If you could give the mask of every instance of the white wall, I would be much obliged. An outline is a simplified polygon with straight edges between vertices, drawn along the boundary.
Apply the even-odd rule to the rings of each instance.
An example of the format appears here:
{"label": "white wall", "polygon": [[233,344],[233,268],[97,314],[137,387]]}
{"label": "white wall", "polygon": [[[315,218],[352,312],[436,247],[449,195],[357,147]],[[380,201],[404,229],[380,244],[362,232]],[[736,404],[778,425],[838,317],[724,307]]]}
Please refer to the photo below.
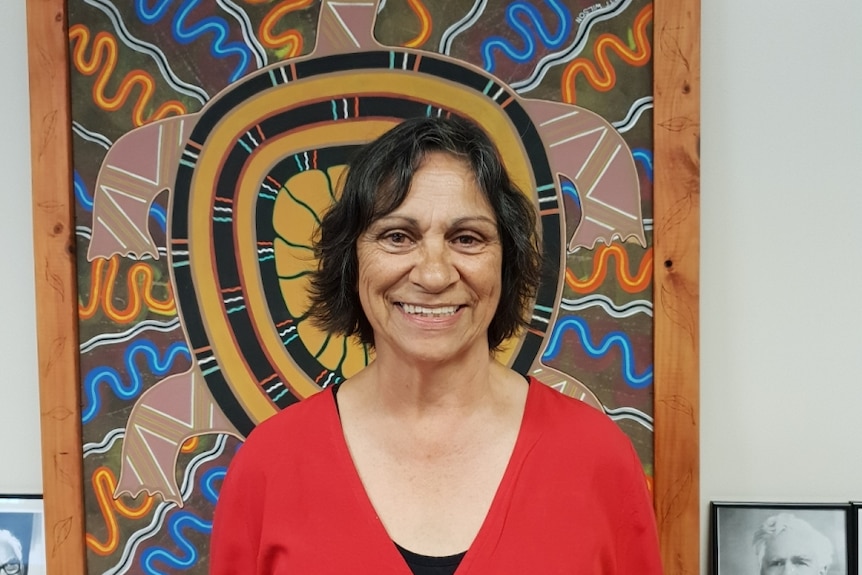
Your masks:
{"label": "white wall", "polygon": [[32,242],[32,229],[28,81],[25,0],[4,0],[0,6],[0,67],[5,78],[0,95],[0,170],[3,182],[0,210],[0,247],[3,251],[0,285],[0,420],[0,461],[4,462],[4,472],[0,473],[0,493],[42,493],[36,347],[34,270]]}
{"label": "white wall", "polygon": [[[702,0],[702,172],[701,387],[702,393],[701,492],[705,520],[709,500],[843,501],[862,498],[862,462],[856,455],[862,422],[862,239],[855,236],[862,220],[862,186],[856,172],[862,165],[862,66],[859,59],[858,31],[862,21],[862,1],[836,0],[818,4],[796,0],[753,2],[738,0]],[[32,268],[28,112],[24,0],[4,0],[0,9],[0,66],[7,79],[1,96],[0,162],[5,184],[4,205],[0,212],[0,240],[5,249],[5,278],[0,299],[0,356],[3,366],[0,387],[0,459],[16,471],[0,474],[0,492],[41,492]]]}

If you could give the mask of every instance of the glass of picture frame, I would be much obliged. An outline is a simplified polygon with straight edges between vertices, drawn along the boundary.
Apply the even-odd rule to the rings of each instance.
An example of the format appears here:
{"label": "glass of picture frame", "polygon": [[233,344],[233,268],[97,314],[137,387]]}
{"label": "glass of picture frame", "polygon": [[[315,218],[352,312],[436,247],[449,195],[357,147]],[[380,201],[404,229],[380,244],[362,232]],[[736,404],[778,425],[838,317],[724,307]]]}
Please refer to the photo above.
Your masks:
{"label": "glass of picture frame", "polygon": [[43,502],[41,495],[0,495],[0,574],[35,575],[45,575],[46,571]]}
{"label": "glass of picture frame", "polygon": [[790,573],[801,575],[851,575],[856,573],[853,520],[850,503],[822,503],[818,504],[786,503],[712,502],[710,510],[711,532],[712,575],[776,575]]}

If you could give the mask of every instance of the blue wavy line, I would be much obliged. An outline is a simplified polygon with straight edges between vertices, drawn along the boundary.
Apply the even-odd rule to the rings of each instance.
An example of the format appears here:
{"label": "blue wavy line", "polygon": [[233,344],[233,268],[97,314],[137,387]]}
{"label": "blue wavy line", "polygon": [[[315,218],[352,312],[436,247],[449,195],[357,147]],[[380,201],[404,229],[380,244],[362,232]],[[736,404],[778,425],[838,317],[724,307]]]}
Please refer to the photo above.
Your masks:
{"label": "blue wavy line", "polygon": [[644,166],[648,177],[649,181],[653,182],[653,156],[650,150],[643,148],[634,148],[632,151],[633,158]]}
{"label": "blue wavy line", "polygon": [[158,376],[163,376],[170,370],[176,356],[182,354],[190,361],[191,356],[187,347],[184,342],[175,342],[168,347],[164,355],[164,359],[160,358],[158,349],[150,340],[142,339],[128,346],[124,353],[124,362],[130,381],[125,384],[119,373],[113,367],[99,366],[89,371],[84,378],[83,389],[86,399],[85,407],[82,411],[82,423],[87,423],[93,419],[100,409],[101,399],[98,391],[100,382],[106,382],[115,395],[124,400],[130,400],[135,398],[140,394],[143,387],[143,382],[136,364],[137,355],[143,354],[152,373]]}
{"label": "blue wavy line", "polygon": [[154,219],[159,226],[163,232],[166,231],[166,225],[167,217],[166,210],[160,205],[156,204],[152,204],[149,213],[150,217]]}
{"label": "blue wavy line", "polygon": [[[233,55],[239,56],[240,61],[228,80],[234,82],[245,74],[252,60],[250,49],[242,42],[226,42],[230,31],[230,24],[223,18],[210,16],[193,23],[185,21],[189,13],[200,4],[202,0],[184,0],[173,20],[172,29],[173,37],[182,44],[188,44],[210,31],[214,34],[214,39],[210,45],[210,54],[214,57],[220,59]],[[146,24],[154,24],[163,18],[172,0],[163,0],[150,9],[146,5],[146,0],[135,0],[135,9],[137,17]]]}
{"label": "blue wavy line", "polygon": [[516,0],[507,7],[506,14],[506,20],[510,27],[516,30],[524,43],[524,49],[520,52],[506,39],[499,36],[493,36],[483,41],[481,48],[485,70],[493,73],[495,66],[492,50],[496,47],[512,60],[519,63],[528,62],[535,54],[535,44],[533,38],[533,31],[516,17],[520,13],[525,14],[539,36],[544,46],[551,49],[558,48],[569,34],[572,18],[567,8],[553,0],[545,0],[546,4],[550,5],[560,20],[559,30],[556,35],[552,37],[549,30],[545,27],[540,13],[534,6],[521,0]]}
{"label": "blue wavy line", "polygon": [[202,519],[187,510],[175,512],[168,520],[168,532],[179,553],[175,554],[167,549],[159,546],[150,547],[141,552],[140,563],[145,573],[152,575],[167,575],[167,573],[153,565],[156,560],[164,564],[170,569],[179,570],[186,570],[196,565],[199,560],[199,553],[182,532],[183,528],[191,528],[202,534],[209,535],[212,530],[212,523]]}
{"label": "blue wavy line", "polygon": [[94,204],[94,200],[87,189],[86,185],[77,170],[74,170],[73,175],[73,182],[75,197],[85,210],[89,212],[92,211]]}
{"label": "blue wavy line", "polygon": [[213,485],[213,482],[223,480],[226,475],[227,468],[223,466],[214,467],[206,471],[201,477],[201,491],[205,498],[213,504],[217,502],[219,495],[219,491],[217,491]]}
{"label": "blue wavy line", "polygon": [[580,199],[578,194],[576,188],[573,183],[567,181],[563,181],[561,187],[562,192],[566,195],[570,197],[575,202],[577,206],[581,205]]}
{"label": "blue wavy line", "polygon": [[553,360],[560,351],[563,334],[570,329],[577,331],[583,348],[591,357],[596,358],[603,356],[615,345],[621,348],[623,356],[623,375],[626,383],[631,387],[637,389],[643,388],[651,384],[653,379],[653,367],[649,366],[641,375],[634,374],[634,359],[631,344],[626,334],[617,331],[607,334],[598,347],[592,345],[589,329],[585,321],[577,317],[569,316],[558,321],[555,325],[546,350],[542,357],[543,361]]}

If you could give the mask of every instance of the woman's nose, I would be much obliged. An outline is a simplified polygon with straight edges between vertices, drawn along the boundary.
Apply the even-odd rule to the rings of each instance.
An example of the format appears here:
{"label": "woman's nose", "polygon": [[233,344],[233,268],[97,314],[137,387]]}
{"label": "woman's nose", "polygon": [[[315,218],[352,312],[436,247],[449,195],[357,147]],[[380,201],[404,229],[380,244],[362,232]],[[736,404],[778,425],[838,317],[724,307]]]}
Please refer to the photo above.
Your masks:
{"label": "woman's nose", "polygon": [[434,241],[423,244],[417,252],[417,259],[410,273],[410,280],[418,286],[431,293],[438,293],[444,290],[457,280],[459,276],[446,241]]}

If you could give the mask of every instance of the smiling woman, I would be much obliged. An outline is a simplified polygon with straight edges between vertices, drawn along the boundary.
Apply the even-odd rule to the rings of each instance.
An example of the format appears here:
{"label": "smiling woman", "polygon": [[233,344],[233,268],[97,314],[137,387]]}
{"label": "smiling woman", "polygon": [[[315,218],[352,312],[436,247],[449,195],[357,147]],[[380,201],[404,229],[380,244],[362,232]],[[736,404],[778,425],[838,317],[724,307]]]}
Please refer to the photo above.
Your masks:
{"label": "smiling woman", "polygon": [[640,463],[626,435],[601,412],[499,362],[494,352],[508,339],[529,327],[530,312],[541,278],[542,257],[537,238],[537,215],[528,196],[513,185],[490,138],[476,125],[461,119],[422,118],[407,120],[361,149],[349,166],[339,201],[323,217],[315,249],[319,264],[311,284],[311,314],[324,330],[358,338],[375,349],[375,360],[348,380],[286,409],[256,427],[232,463],[216,509],[210,573],[224,575],[255,568],[255,573],[533,573],[657,574],[661,572],[654,515]]}

